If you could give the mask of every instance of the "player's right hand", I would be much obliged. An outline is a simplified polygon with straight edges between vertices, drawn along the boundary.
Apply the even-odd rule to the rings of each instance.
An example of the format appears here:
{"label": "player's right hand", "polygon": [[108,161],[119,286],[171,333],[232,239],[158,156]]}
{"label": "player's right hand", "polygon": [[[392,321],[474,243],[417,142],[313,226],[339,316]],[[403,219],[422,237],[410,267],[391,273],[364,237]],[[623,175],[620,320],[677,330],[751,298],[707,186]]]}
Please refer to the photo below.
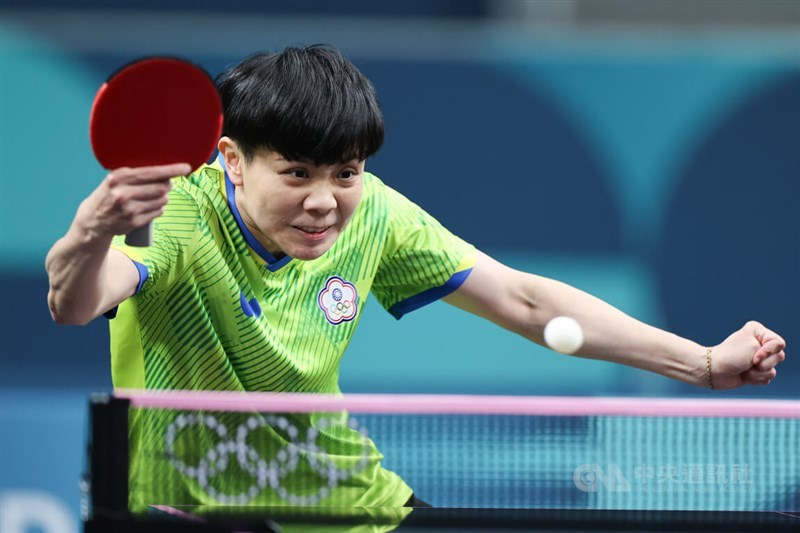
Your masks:
{"label": "player's right hand", "polygon": [[75,220],[85,230],[95,235],[108,238],[127,233],[146,224],[162,214],[168,200],[168,193],[172,188],[171,177],[188,175],[191,171],[190,165],[185,163],[177,163],[166,165],[132,168],[123,167],[110,172],[99,186],[81,203]]}

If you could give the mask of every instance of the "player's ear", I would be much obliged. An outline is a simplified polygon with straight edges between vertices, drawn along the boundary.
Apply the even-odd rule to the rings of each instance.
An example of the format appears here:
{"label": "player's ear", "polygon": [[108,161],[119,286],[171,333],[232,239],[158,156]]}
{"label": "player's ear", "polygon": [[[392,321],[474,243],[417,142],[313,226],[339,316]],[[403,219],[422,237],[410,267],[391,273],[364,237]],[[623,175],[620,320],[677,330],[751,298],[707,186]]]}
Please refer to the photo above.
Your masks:
{"label": "player's ear", "polygon": [[228,175],[232,183],[237,186],[243,185],[242,174],[244,162],[244,158],[236,142],[227,136],[222,136],[218,142],[218,149],[223,158]]}

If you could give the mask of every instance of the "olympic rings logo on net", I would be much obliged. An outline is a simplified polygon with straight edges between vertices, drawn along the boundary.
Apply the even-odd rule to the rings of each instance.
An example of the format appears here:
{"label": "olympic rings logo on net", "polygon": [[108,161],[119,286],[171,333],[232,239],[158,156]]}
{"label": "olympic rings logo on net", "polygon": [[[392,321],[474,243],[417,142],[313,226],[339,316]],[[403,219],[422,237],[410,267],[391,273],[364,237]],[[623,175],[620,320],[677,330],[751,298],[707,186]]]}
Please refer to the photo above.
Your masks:
{"label": "olympic rings logo on net", "polygon": [[[321,432],[335,424],[324,418],[319,421],[319,428],[309,427],[305,433],[305,440],[300,440],[300,430],[286,418],[272,415],[251,416],[231,434],[226,426],[211,414],[178,414],[165,431],[165,452],[170,462],[176,470],[185,476],[197,481],[198,485],[211,497],[224,504],[245,504],[255,498],[268,486],[291,505],[314,505],[330,495],[332,490],[342,481],[346,480],[363,469],[369,460],[370,452],[369,439],[365,430],[359,428],[355,419],[348,419],[347,427],[358,432],[362,438],[361,454],[353,468],[339,468],[324,450],[317,445],[317,438]],[[196,465],[189,465],[177,456],[176,440],[182,431],[193,426],[204,427],[217,435],[221,440],[202,457]],[[278,429],[290,439],[286,446],[278,450],[273,459],[265,460],[253,446],[247,443],[247,436],[253,431],[262,427]],[[296,470],[303,455],[310,468],[325,480],[316,491],[306,494],[293,494],[282,485],[281,480]],[[251,475],[254,480],[251,486],[239,494],[226,494],[217,489],[211,482],[211,478],[226,471],[231,464],[232,456],[243,471]]]}

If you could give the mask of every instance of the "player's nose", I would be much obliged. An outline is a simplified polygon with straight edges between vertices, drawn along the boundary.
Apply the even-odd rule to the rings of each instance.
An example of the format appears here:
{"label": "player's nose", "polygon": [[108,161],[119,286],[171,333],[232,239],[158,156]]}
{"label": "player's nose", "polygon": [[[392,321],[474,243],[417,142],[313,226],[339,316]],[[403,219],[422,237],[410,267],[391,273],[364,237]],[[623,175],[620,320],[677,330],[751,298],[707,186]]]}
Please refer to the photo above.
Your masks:
{"label": "player's nose", "polygon": [[304,201],[304,208],[308,211],[327,212],[337,208],[338,203],[333,188],[326,183],[320,183],[310,189]]}

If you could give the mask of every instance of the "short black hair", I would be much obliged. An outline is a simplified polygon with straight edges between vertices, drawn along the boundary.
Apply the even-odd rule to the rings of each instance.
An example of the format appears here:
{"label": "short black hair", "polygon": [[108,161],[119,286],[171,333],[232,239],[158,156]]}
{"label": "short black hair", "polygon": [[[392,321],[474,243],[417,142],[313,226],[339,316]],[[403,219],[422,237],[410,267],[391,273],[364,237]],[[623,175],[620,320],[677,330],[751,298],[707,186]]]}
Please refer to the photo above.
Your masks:
{"label": "short black hair", "polygon": [[378,151],[384,140],[383,118],[374,88],[370,82],[341,52],[327,45],[315,45],[303,48],[287,48],[279,53],[256,53],[218,76],[216,82],[222,101],[224,113],[223,134],[237,142],[248,163],[259,149],[268,148],[291,160],[307,160],[319,165],[366,159]]}

